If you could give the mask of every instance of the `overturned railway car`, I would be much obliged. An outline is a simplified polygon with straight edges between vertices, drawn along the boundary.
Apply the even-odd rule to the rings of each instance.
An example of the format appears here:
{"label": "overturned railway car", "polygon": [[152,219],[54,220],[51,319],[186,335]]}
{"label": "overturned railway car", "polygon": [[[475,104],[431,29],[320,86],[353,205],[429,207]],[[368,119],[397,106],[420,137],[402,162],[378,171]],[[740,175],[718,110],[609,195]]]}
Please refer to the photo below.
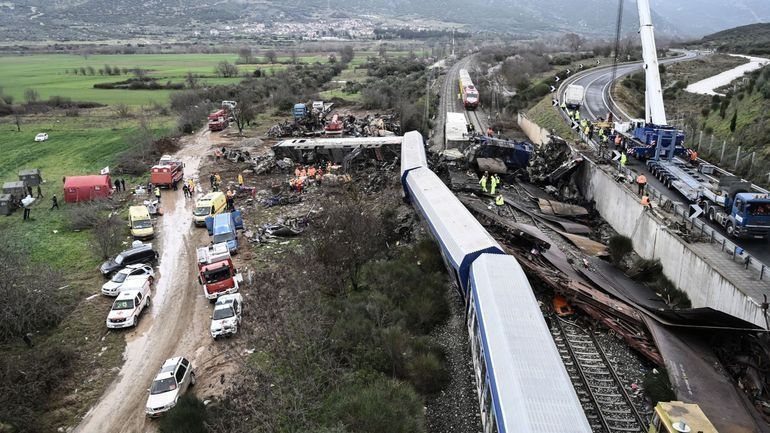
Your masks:
{"label": "overturned railway car", "polygon": [[442,255],[465,301],[466,318],[476,380],[484,433],[590,433],[591,429],[526,276],[515,258],[505,254],[502,248],[427,166],[422,136],[415,131],[405,134],[402,144],[401,177],[405,194],[422,216],[440,247]]}

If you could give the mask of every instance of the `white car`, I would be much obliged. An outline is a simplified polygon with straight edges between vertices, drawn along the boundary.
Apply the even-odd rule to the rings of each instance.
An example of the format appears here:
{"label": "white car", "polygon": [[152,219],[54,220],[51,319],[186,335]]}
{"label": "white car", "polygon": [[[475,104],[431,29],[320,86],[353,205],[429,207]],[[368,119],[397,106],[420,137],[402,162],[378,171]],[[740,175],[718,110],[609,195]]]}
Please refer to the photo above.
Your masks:
{"label": "white car", "polygon": [[125,290],[120,293],[114,302],[106,320],[106,326],[111,329],[116,329],[136,326],[140,315],[144,308],[150,305],[149,283],[140,290]]}
{"label": "white car", "polygon": [[146,405],[146,414],[151,417],[157,417],[174,407],[177,403],[179,397],[195,384],[195,373],[192,365],[185,357],[177,357],[166,360],[163,364],[152,383]]}
{"label": "white car", "polygon": [[39,142],[46,141],[49,137],[47,133],[40,133],[35,136],[35,142]]}
{"label": "white car", "polygon": [[211,336],[215,339],[222,336],[228,336],[236,334],[241,321],[242,311],[242,297],[240,293],[219,296],[215,304],[210,329]]}
{"label": "white car", "polygon": [[125,267],[113,275],[111,279],[102,286],[101,293],[107,296],[117,296],[123,289],[123,287],[128,280],[147,278],[151,284],[154,280],[154,270],[151,265],[143,264],[133,264]]}

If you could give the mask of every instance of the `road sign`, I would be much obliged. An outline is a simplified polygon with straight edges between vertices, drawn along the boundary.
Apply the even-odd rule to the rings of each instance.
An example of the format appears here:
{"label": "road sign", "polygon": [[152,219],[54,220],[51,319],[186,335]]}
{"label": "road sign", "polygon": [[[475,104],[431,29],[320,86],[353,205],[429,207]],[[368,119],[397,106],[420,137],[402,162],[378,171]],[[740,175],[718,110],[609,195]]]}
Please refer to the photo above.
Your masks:
{"label": "road sign", "polygon": [[579,69],[583,69],[584,65],[582,63],[580,64],[579,65]]}
{"label": "road sign", "polygon": [[556,89],[552,84],[550,87],[550,92],[552,93],[556,91]]}
{"label": "road sign", "polygon": [[[559,104],[557,99],[553,98],[552,99],[552,106],[558,106]],[[552,87],[553,89],[553,86]]]}
{"label": "road sign", "polygon": [[556,76],[555,79],[556,82],[559,82],[560,80],[559,76]]}
{"label": "road sign", "polygon": [[699,217],[703,212],[703,210],[699,205],[695,204],[691,204],[689,208],[689,214],[688,219],[693,220]]}
{"label": "road sign", "polygon": [[613,150],[613,156],[612,160],[615,161],[619,160],[621,158],[621,154],[619,151],[615,150]]}
{"label": "road sign", "polygon": [[571,70],[569,69],[566,70],[567,75],[571,74]]}
{"label": "road sign", "polygon": [[597,60],[596,63],[598,66],[600,64],[600,60]]}

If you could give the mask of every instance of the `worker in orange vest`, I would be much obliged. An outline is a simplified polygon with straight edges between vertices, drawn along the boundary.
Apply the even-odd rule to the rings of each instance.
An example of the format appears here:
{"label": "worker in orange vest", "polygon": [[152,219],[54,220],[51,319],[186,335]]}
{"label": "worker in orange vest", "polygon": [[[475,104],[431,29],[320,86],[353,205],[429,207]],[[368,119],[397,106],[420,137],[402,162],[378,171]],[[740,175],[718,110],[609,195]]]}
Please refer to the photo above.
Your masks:
{"label": "worker in orange vest", "polygon": [[638,188],[638,195],[643,195],[647,182],[647,180],[645,175],[640,173],[637,177],[636,181]]}
{"label": "worker in orange vest", "polygon": [[642,196],[640,203],[646,209],[652,209],[652,205],[650,200],[648,196],[646,195]]}

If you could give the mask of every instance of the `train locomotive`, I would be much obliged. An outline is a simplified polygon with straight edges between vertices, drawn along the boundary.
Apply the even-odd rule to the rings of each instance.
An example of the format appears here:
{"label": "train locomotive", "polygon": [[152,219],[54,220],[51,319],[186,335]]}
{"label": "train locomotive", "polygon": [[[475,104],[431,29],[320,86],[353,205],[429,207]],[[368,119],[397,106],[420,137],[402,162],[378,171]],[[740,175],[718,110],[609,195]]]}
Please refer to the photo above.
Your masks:
{"label": "train locomotive", "polygon": [[478,90],[474,85],[467,70],[462,68],[459,72],[459,77],[458,82],[463,104],[466,110],[475,110],[479,104],[479,94]]}
{"label": "train locomotive", "polygon": [[422,137],[417,131],[406,133],[402,143],[401,178],[406,198],[413,204],[427,224],[439,246],[445,263],[464,301],[483,429],[485,433],[519,432],[524,433],[591,433],[591,429],[524,271],[514,257],[506,254],[502,248],[428,167]]}

